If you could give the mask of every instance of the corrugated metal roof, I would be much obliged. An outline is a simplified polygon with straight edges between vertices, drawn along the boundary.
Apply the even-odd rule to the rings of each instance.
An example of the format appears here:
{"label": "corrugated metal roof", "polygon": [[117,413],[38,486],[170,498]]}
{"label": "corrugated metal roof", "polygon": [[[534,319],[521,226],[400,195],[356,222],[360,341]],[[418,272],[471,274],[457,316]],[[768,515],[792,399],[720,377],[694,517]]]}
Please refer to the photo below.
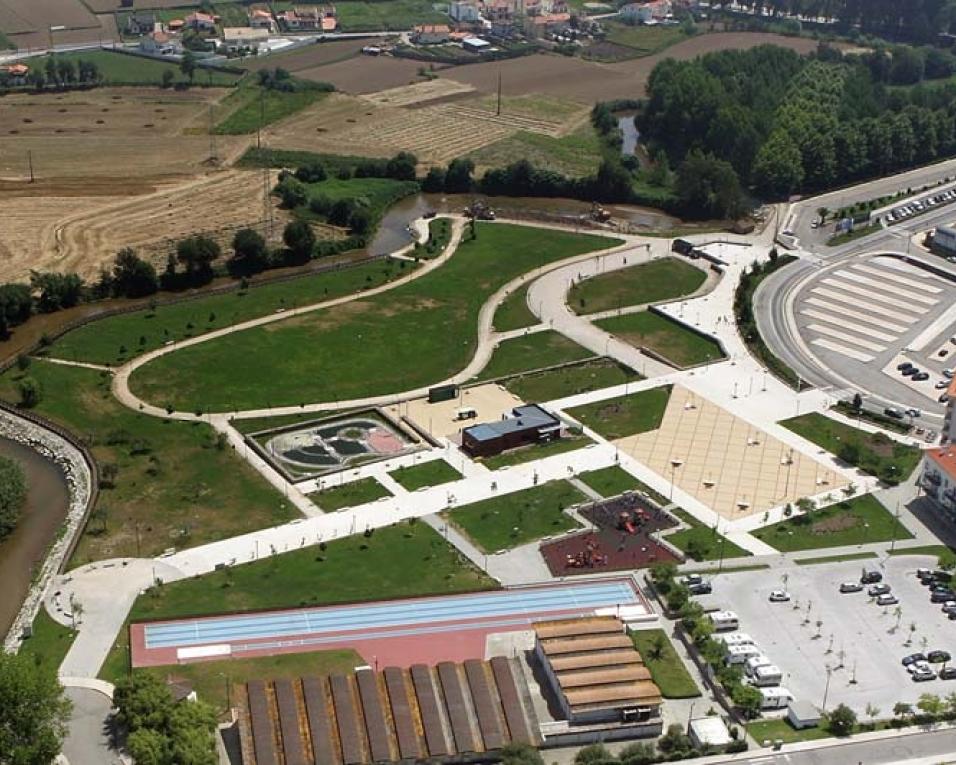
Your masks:
{"label": "corrugated metal roof", "polygon": [[533,629],[540,640],[593,634],[594,635],[608,633],[623,633],[623,623],[614,616],[602,616],[600,617],[589,617],[578,619],[571,619],[555,620],[533,623]]}
{"label": "corrugated metal roof", "polygon": [[628,637],[623,634],[606,634],[608,635],[582,636],[571,638],[560,638],[541,641],[542,649],[547,656],[556,656],[564,654],[620,649],[630,647],[633,651],[633,645]]}
{"label": "corrugated metal roof", "polygon": [[465,661],[464,667],[475,711],[477,716],[484,750],[492,750],[499,749],[505,745],[506,741],[502,731],[502,724],[499,711],[500,707],[493,697],[489,685],[484,662],[476,660]]}

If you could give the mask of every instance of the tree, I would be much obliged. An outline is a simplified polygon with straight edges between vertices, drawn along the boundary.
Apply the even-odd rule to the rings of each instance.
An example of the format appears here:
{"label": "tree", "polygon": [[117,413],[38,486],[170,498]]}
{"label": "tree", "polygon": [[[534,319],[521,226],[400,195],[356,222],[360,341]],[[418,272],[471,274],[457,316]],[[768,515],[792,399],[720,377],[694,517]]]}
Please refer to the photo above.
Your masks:
{"label": "tree", "polygon": [[30,765],[52,762],[60,750],[66,731],[71,705],[64,695],[53,668],[35,663],[33,659],[23,654],[10,654],[0,651],[0,762],[4,765]]}
{"label": "tree", "polygon": [[221,250],[217,242],[209,237],[202,235],[194,235],[178,242],[176,250],[177,261],[185,266],[187,280],[194,285],[207,283],[213,279],[212,263],[221,256]]}
{"label": "tree", "polygon": [[167,89],[171,87],[175,78],[173,70],[167,68],[163,72],[161,79],[162,88]]}
{"label": "tree", "polygon": [[851,734],[857,722],[857,717],[855,712],[846,705],[841,703],[828,716],[828,728],[835,736],[845,736]]}
{"label": "tree", "polygon": [[862,395],[858,392],[856,392],[853,397],[851,405],[852,409],[856,412],[861,412],[863,404],[863,400]]}
{"label": "tree", "polygon": [[650,658],[656,660],[660,660],[663,656],[665,649],[666,651],[667,643],[665,637],[660,633],[655,635],[651,643],[651,649],[649,653]]}
{"label": "tree", "polygon": [[879,715],[881,711],[879,707],[876,706],[871,703],[867,703],[865,710],[865,714],[869,719],[870,723],[870,727],[873,728],[875,723],[875,720]]}
{"label": "tree", "polygon": [[13,531],[19,518],[26,496],[26,483],[23,471],[18,462],[0,456],[0,540]]}
{"label": "tree", "polygon": [[115,295],[134,298],[143,297],[153,294],[158,290],[159,284],[155,268],[149,263],[139,258],[131,248],[124,248],[117,255],[115,259],[112,274],[112,286]]}
{"label": "tree", "polygon": [[412,181],[416,180],[416,175],[417,159],[415,155],[404,151],[397,154],[386,162],[385,173],[387,177],[399,180],[403,180]]}
{"label": "tree", "polygon": [[773,197],[786,197],[802,185],[804,177],[802,158],[798,146],[786,131],[780,130],[771,135],[758,152],[755,158],[753,168],[753,180],[757,189]]}
{"label": "tree", "polygon": [[345,198],[346,199],[340,199],[334,202],[328,216],[329,222],[335,225],[344,227],[348,225],[355,208],[354,200]]}
{"label": "tree", "polygon": [[575,765],[588,765],[591,763],[600,763],[613,759],[613,756],[607,748],[601,743],[596,743],[584,747],[576,753],[573,761]]}
{"label": "tree", "polygon": [[264,239],[255,229],[245,228],[236,232],[233,238],[232,245],[234,254],[229,263],[229,271],[236,275],[249,275],[258,273],[267,268],[269,263],[268,250]]}
{"label": "tree", "polygon": [[598,200],[612,202],[622,202],[629,201],[633,194],[632,188],[633,182],[631,175],[617,158],[605,158],[600,165],[594,180],[593,196]]}
{"label": "tree", "polygon": [[544,765],[544,761],[539,752],[533,747],[527,744],[511,743],[501,749],[502,765]]}
{"label": "tree", "polygon": [[20,400],[20,405],[25,408],[32,408],[39,404],[42,399],[43,392],[41,383],[35,378],[31,376],[24,376],[17,381],[17,388]]}
{"label": "tree", "polygon": [[372,224],[372,219],[368,210],[364,207],[356,207],[350,216],[349,221],[349,228],[354,234],[363,235],[370,231]]}
{"label": "tree", "polygon": [[74,273],[39,272],[31,270],[30,275],[31,288],[38,293],[37,306],[41,312],[48,313],[75,306],[79,303],[83,295],[84,281],[81,277]]}
{"label": "tree", "polygon": [[944,711],[945,705],[940,696],[933,694],[925,693],[920,695],[916,705],[918,709],[928,716],[934,718],[938,717]]}
{"label": "tree", "polygon": [[445,191],[452,193],[466,193],[472,189],[472,175],[474,171],[474,164],[472,160],[465,158],[456,158],[451,161],[445,173]]}
{"label": "tree", "polygon": [[746,685],[741,683],[733,687],[731,691],[731,698],[734,703],[742,712],[746,717],[751,718],[756,717],[759,712],[763,702],[763,698],[758,689],[752,686]]}
{"label": "tree", "polygon": [[658,747],[662,753],[668,754],[686,752],[692,748],[689,737],[684,732],[684,728],[679,724],[675,723],[668,726],[664,734],[658,741]]}
{"label": "tree", "polygon": [[736,218],[745,211],[744,199],[737,174],[729,163],[698,151],[692,151],[678,168],[676,184],[677,195],[688,214],[705,218]]}
{"label": "tree", "polygon": [[431,167],[422,182],[422,191],[429,193],[437,193],[445,190],[446,174],[444,169],[437,167]]}
{"label": "tree", "polygon": [[137,765],[165,765],[168,761],[169,755],[167,749],[168,739],[159,731],[148,728],[140,728],[130,733],[126,742],[126,749]]}
{"label": "tree", "polygon": [[190,50],[186,50],[183,55],[180,64],[180,69],[183,75],[187,77],[191,84],[193,81],[197,65],[196,62],[196,55]]}
{"label": "tree", "polygon": [[894,706],[892,711],[894,716],[901,719],[910,716],[912,713],[913,709],[911,704],[903,702],[897,702]]}
{"label": "tree", "polygon": [[311,258],[315,244],[315,235],[311,227],[304,221],[296,220],[288,223],[283,232],[283,240],[296,262],[304,263]]}
{"label": "tree", "polygon": [[657,753],[654,744],[650,742],[643,741],[629,744],[620,751],[618,757],[623,765],[646,765],[657,761]]}

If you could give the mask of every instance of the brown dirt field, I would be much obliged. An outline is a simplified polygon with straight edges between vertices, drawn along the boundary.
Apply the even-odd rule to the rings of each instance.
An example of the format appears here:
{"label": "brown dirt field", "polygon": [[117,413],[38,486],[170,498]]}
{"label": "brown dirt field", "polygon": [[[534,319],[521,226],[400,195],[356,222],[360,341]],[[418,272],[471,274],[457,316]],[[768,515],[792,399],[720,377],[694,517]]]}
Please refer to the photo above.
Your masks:
{"label": "brown dirt field", "polygon": [[361,48],[370,43],[369,38],[361,38],[319,43],[305,47],[286,53],[281,52],[259,59],[253,58],[242,62],[241,67],[253,71],[265,68],[281,67],[293,73],[297,73],[303,70],[333,63],[358,55]]}
{"label": "brown dirt field", "polygon": [[316,81],[333,83],[339,90],[353,94],[366,94],[410,84],[418,81],[417,70],[423,65],[421,62],[387,56],[375,57],[366,57],[362,56],[322,66],[317,66],[297,71],[299,77]]}
{"label": "brown dirt field", "polygon": [[373,103],[385,106],[409,106],[442,99],[452,99],[474,92],[472,87],[452,80],[437,78],[368,94],[362,97]]}
{"label": "brown dirt field", "polygon": [[69,29],[99,27],[99,23],[94,15],[78,0],[0,0],[0,8],[7,9],[3,16],[9,15],[20,19],[28,26],[22,27],[18,31],[46,31],[51,26],[63,26]]}
{"label": "brown dirt field", "polygon": [[618,98],[629,98],[643,95],[648,77],[655,65],[665,58],[685,60],[710,52],[727,49],[746,49],[764,44],[775,44],[804,53],[814,50],[817,44],[815,40],[786,37],[767,33],[725,32],[697,36],[681,42],[656,55],[613,64],[600,64],[557,55],[543,54],[511,60],[466,65],[441,71],[440,75],[474,87],[482,93],[495,93],[500,71],[503,94],[514,96],[534,93],[554,95],[593,102]]}
{"label": "brown dirt field", "polygon": [[[201,4],[192,0],[133,0],[132,8],[139,9],[156,9],[186,7],[197,7]],[[126,10],[121,7],[121,0],[85,0],[86,4],[96,13],[110,12],[116,10]]]}

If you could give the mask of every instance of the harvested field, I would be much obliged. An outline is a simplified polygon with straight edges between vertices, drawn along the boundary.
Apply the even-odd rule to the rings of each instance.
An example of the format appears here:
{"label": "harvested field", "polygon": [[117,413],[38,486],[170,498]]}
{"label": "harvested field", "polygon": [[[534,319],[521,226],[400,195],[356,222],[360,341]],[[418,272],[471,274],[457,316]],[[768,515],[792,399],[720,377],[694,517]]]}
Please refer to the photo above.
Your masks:
{"label": "harvested field", "polygon": [[62,26],[68,29],[99,27],[99,23],[95,15],[88,10],[80,0],[0,0],[0,20],[6,33],[11,34],[41,31],[45,33],[52,26]]}
{"label": "harvested field", "polygon": [[473,92],[474,88],[468,85],[445,79],[434,79],[368,94],[363,97],[373,103],[385,106],[408,106],[438,99],[444,99]]}
{"label": "harvested field", "polygon": [[309,80],[332,83],[341,91],[354,94],[366,94],[414,83],[419,80],[417,73],[423,63],[416,61],[383,56],[379,57],[356,57],[326,65],[321,65],[296,71],[297,76]]}
{"label": "harvested field", "polygon": [[617,98],[635,98],[643,95],[648,77],[655,65],[665,58],[686,60],[710,52],[727,49],[746,49],[764,44],[775,44],[804,53],[815,50],[817,44],[815,40],[764,33],[733,32],[709,34],[687,39],[655,55],[613,64],[601,64],[558,55],[542,54],[510,60],[465,65],[440,72],[440,76],[473,86],[480,92],[490,94],[496,91],[499,71],[501,73],[502,91],[506,96],[519,96],[529,94],[546,94],[585,101],[589,103]]}
{"label": "harvested field", "polygon": [[[262,228],[263,211],[260,192],[263,177],[258,173],[232,170],[165,187],[153,193],[130,198],[118,197],[92,200],[88,198],[14,199],[6,217],[3,238],[0,242],[0,281],[25,277],[29,269],[75,271],[86,277],[94,276],[102,263],[111,260],[119,249],[128,245],[161,266],[177,240],[188,235],[205,233],[216,239],[226,249],[237,228],[249,226]],[[286,211],[275,210],[273,231],[279,236],[288,218]]]}
{"label": "harvested field", "polygon": [[[137,9],[163,9],[185,7],[198,7],[201,2],[190,0],[133,0],[131,7]],[[121,0],[85,0],[86,3],[94,12],[99,13],[115,11],[124,6]]]}
{"label": "harvested field", "polygon": [[245,69],[254,71],[265,68],[281,67],[296,74],[303,70],[338,62],[358,55],[362,48],[371,43],[367,37],[359,39],[349,39],[318,43],[287,52],[281,52],[260,58],[251,58],[243,60],[240,65]]}

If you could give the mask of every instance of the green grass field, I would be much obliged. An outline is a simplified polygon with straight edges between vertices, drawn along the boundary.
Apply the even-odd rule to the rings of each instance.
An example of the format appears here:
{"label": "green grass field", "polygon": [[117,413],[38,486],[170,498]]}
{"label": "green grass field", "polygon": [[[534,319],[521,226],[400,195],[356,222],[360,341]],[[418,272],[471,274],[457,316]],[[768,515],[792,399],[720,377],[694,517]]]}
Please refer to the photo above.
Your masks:
{"label": "green grass field", "polygon": [[547,371],[520,375],[503,380],[501,384],[524,401],[546,401],[641,380],[642,376],[613,360],[605,357]]}
{"label": "green grass field", "polygon": [[[381,2],[356,0],[343,0],[335,4],[340,32],[357,32],[391,30],[409,30],[419,24],[448,23],[448,15],[437,12],[428,0],[390,0],[386,3]],[[302,4],[286,0],[279,0],[269,3],[275,12],[286,10],[293,6]]]}
{"label": "green grass field", "polygon": [[140,396],[190,411],[200,407],[211,410],[246,409],[266,405],[295,404],[305,401],[338,401],[405,390],[434,383],[463,368],[474,353],[477,339],[476,321],[481,306],[500,285],[537,266],[608,246],[617,240],[511,225],[479,224],[477,239],[463,242],[454,256],[440,268],[406,284],[376,296],[223,337],[167,355],[143,367],[132,376],[131,385]]}
{"label": "green grass field", "polygon": [[747,732],[760,744],[766,740],[773,741],[780,740],[786,743],[791,743],[803,741],[812,741],[832,736],[824,727],[814,727],[798,730],[792,727],[785,718],[753,721],[747,725]]}
{"label": "green grass field", "polygon": [[554,481],[521,491],[485,500],[458,508],[446,515],[458,527],[478,546],[489,553],[518,546],[546,536],[561,533],[578,527],[579,523],[563,512],[565,508],[586,501],[585,495],[567,481]]}
{"label": "green grass field", "polygon": [[651,311],[642,311],[632,314],[613,317],[598,321],[597,325],[635,347],[645,347],[659,354],[676,365],[684,368],[725,358],[719,345],[711,339],[697,334],[675,322]]}
{"label": "green grass field", "polygon": [[715,529],[705,525],[683,510],[677,509],[672,511],[691,528],[665,535],[666,540],[681,550],[691,559],[698,562],[751,556],[751,553],[745,550],[718,533]]}
{"label": "green grass field", "polygon": [[489,469],[494,470],[533,461],[583,448],[593,443],[589,438],[582,436],[566,436],[555,441],[525,446],[507,451],[500,454],[482,459],[482,464]]}
{"label": "green grass field", "polygon": [[391,496],[390,492],[373,477],[369,477],[332,487],[308,495],[311,500],[327,513],[343,508],[356,506],[377,500],[381,498]]}
{"label": "green grass field", "polygon": [[[403,197],[416,193],[419,189],[417,182],[372,177],[374,178],[353,178],[345,180],[334,178],[306,185],[310,197],[325,197],[333,203],[343,199],[361,201],[369,212],[371,218],[376,226],[388,207]],[[296,211],[309,218],[314,215],[306,209]]]}
{"label": "green grass field", "polygon": [[[173,83],[189,83],[189,79],[182,74],[177,64],[139,56],[103,50],[59,53],[55,56],[57,60],[69,60],[77,64],[80,60],[95,63],[99,71],[102,83],[110,85],[161,85],[164,71],[173,71]],[[194,75],[194,84],[203,86],[208,85],[224,87],[231,87],[239,81],[241,75],[202,67],[198,67]],[[48,56],[28,59],[28,63],[33,68],[44,69]]]}
{"label": "green grass field", "polygon": [[450,241],[452,230],[452,224],[449,218],[438,217],[429,221],[429,238],[424,245],[416,244],[412,256],[423,259],[431,259],[440,255]]}
{"label": "green grass field", "polygon": [[659,427],[673,387],[669,385],[637,392],[633,394],[568,409],[566,413],[609,440],[613,440],[641,433],[655,430]]}
{"label": "green grass field", "polygon": [[919,462],[921,453],[917,447],[901,444],[880,433],[873,434],[837,421],[815,412],[781,421],[781,425],[823,448],[848,463],[889,482],[898,482],[909,477]]}
{"label": "green grass field", "polygon": [[459,480],[462,476],[460,472],[443,460],[439,459],[398,469],[389,473],[391,477],[404,488],[409,491],[414,491],[420,488],[440,485],[449,482]]}
{"label": "green grass field", "polygon": [[840,555],[812,557],[797,559],[794,562],[798,565],[815,565],[836,563],[864,559],[870,559],[879,557],[876,553],[870,552],[861,552],[857,553],[849,553]]}
{"label": "green grass field", "polygon": [[[93,444],[93,452],[100,465],[116,465],[117,471],[113,487],[101,490],[96,508],[70,564],[77,565],[93,560],[125,556],[152,557],[171,547],[184,548],[234,536],[296,518],[294,507],[225,444],[218,441],[208,424],[166,421],[138,413],[118,403],[111,393],[109,375],[94,370],[58,365],[38,360],[31,365],[28,373],[42,385],[43,397],[35,411],[61,424]],[[0,377],[0,396],[9,401],[19,400],[14,386],[20,373],[12,369]]]}
{"label": "green grass field", "polygon": [[318,102],[327,96],[327,92],[317,88],[305,86],[290,92],[261,88],[250,80],[248,85],[244,83],[226,98],[220,107],[226,111],[226,116],[215,125],[215,132],[219,134],[235,135],[256,133],[257,129],[265,127],[294,114]]}
{"label": "green grass field", "polygon": [[550,330],[522,336],[503,341],[496,348],[488,364],[477,376],[477,380],[491,380],[569,362],[582,360],[593,357],[592,352],[555,331]]}
{"label": "green grass field", "polygon": [[103,364],[118,364],[163,345],[170,340],[177,341],[286,309],[336,298],[380,285],[408,273],[414,264],[384,260],[255,287],[255,280],[248,291],[237,290],[106,318],[88,324],[67,334],[52,346],[50,355],[64,359],[85,361]]}
{"label": "green grass field", "polygon": [[757,538],[783,552],[881,542],[887,542],[895,538],[899,540],[912,539],[913,535],[877,500],[871,495],[862,495],[813,512],[809,514],[791,518],[750,532]]}
{"label": "green grass field", "polygon": [[[375,530],[369,537],[360,534],[152,588],[137,598],[130,612],[129,622],[277,608],[289,608],[482,590],[497,589],[497,583],[475,567],[427,525],[416,520]],[[120,633],[100,674],[104,679],[122,675],[128,666],[128,629]]]}
{"label": "green grass field", "polygon": [[577,478],[604,498],[610,498],[638,488],[640,482],[629,473],[617,465],[580,474]]}
{"label": "green grass field", "polygon": [[570,177],[581,177],[593,175],[601,164],[603,145],[590,122],[586,122],[567,135],[557,138],[537,133],[521,131],[470,153],[468,157],[479,167],[503,167],[523,159],[531,162],[535,167],[560,173]]}
{"label": "green grass field", "polygon": [[33,658],[34,662],[38,664],[56,671],[68,652],[76,634],[73,630],[58,623],[51,618],[45,608],[41,608],[33,623],[33,633],[31,637],[25,640],[20,649],[19,654]]}
{"label": "green grass field", "polygon": [[527,304],[528,285],[524,285],[516,290],[503,301],[496,311],[493,321],[494,328],[499,332],[503,332],[533,326],[541,322],[532,312]]}
{"label": "green grass field", "polygon": [[630,633],[631,639],[652,676],[654,682],[660,690],[663,697],[673,699],[692,698],[700,696],[701,692],[694,681],[667,635],[660,629],[636,630]]}
{"label": "green grass field", "polygon": [[647,56],[665,49],[687,38],[680,26],[646,25],[630,25],[611,20],[605,22],[607,31],[607,41],[633,49],[635,57],[640,56]]}
{"label": "green grass field", "polygon": [[332,410],[317,412],[310,412],[252,418],[236,419],[231,420],[230,424],[240,433],[247,434],[265,430],[269,430],[289,425],[312,421],[357,411],[356,409],[344,410]]}
{"label": "green grass field", "polygon": [[578,314],[596,313],[629,306],[646,304],[675,299],[698,290],[707,278],[705,272],[674,257],[667,257],[619,270],[599,275],[576,284],[568,293],[568,305]]}
{"label": "green grass field", "polygon": [[[248,26],[248,11],[244,6],[234,2],[215,2],[211,12],[220,17],[220,27]],[[150,11],[159,21],[168,22],[175,19],[182,19],[191,12],[199,9],[200,3],[184,0],[180,6],[172,8],[158,8]],[[116,16],[117,26],[121,32],[125,32],[126,25],[129,12],[118,12]],[[139,4],[139,7],[148,7],[151,3]]]}

